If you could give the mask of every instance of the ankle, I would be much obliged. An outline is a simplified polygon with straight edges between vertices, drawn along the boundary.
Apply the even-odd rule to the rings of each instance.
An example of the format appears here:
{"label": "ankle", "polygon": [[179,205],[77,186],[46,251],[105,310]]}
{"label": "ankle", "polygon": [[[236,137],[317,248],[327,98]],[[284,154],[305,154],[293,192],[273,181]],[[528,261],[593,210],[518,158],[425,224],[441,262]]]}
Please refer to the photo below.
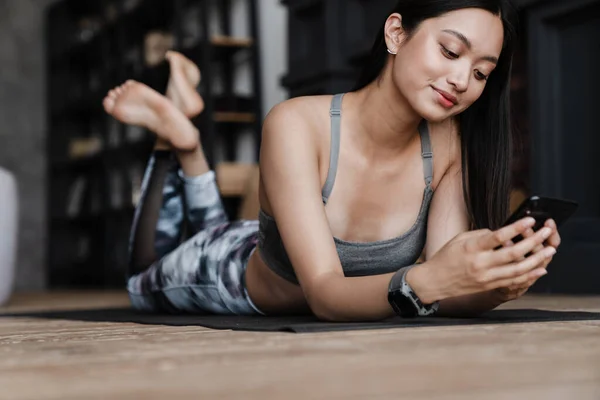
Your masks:
{"label": "ankle", "polygon": [[171,148],[170,144],[166,141],[159,139],[157,139],[154,146],[154,150],[157,151],[169,151],[172,149]]}
{"label": "ankle", "polygon": [[202,175],[210,170],[201,145],[198,140],[198,144],[195,149],[191,150],[176,150],[176,155],[179,161],[182,170],[185,175],[190,177],[195,176]]}

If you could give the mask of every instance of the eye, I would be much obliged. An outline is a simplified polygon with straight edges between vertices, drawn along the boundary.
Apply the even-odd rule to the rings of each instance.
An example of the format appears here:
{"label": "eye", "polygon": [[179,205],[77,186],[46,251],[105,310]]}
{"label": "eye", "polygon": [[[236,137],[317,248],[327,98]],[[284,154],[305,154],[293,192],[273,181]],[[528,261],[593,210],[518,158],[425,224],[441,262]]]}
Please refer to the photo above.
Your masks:
{"label": "eye", "polygon": [[488,77],[488,76],[485,75],[478,71],[476,71],[475,75],[477,80],[483,80],[487,81]]}
{"label": "eye", "polygon": [[456,59],[460,56],[459,55],[451,51],[444,46],[443,45],[439,45],[441,46],[441,50],[444,55],[445,56],[450,59]]}

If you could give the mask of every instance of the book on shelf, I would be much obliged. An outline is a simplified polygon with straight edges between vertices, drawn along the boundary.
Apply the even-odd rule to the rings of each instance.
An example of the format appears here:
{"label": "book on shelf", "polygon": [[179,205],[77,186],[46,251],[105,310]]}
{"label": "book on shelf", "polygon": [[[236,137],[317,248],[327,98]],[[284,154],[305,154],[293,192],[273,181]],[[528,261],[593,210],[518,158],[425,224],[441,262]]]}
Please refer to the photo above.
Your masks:
{"label": "book on shelf", "polygon": [[125,187],[124,186],[123,177],[119,171],[115,169],[111,169],[109,173],[108,180],[109,178],[109,197],[110,207],[113,209],[119,209],[122,207],[123,203]]}
{"label": "book on shelf", "polygon": [[102,139],[98,136],[94,136],[87,138],[74,138],[69,141],[69,146],[68,155],[70,159],[77,159],[84,158],[92,156],[101,152],[103,148],[103,144]]}
{"label": "book on shelf", "polygon": [[121,126],[120,122],[111,116],[107,114],[106,116],[107,136],[107,143],[108,147],[114,148],[121,145],[121,137],[120,126]]}
{"label": "book on shelf", "polygon": [[66,213],[68,217],[73,218],[80,214],[84,194],[86,189],[87,183],[86,179],[82,176],[78,176],[70,186],[69,191],[67,198],[67,202]]}
{"label": "book on shelf", "polygon": [[171,32],[157,31],[151,31],[146,34],[144,40],[144,56],[145,65],[149,67],[153,67],[162,63],[165,59],[166,52],[174,48],[174,36]]}
{"label": "book on shelf", "polygon": [[133,207],[137,206],[140,200],[141,196],[141,188],[143,177],[144,171],[145,173],[145,168],[143,164],[138,162],[131,165],[128,169],[128,176],[130,184],[131,190],[131,198],[130,200]]}

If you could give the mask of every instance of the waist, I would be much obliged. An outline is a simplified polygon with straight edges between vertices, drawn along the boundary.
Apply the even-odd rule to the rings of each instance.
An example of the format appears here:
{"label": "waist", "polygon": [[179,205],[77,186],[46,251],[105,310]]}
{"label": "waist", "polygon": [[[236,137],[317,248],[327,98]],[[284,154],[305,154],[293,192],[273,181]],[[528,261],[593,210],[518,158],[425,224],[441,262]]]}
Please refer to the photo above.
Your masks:
{"label": "waist", "polygon": [[248,263],[246,274],[246,288],[253,303],[261,310],[268,314],[275,314],[280,312],[293,313],[306,313],[310,312],[305,296],[300,286],[288,281],[277,274],[268,267],[260,255],[260,248],[257,248],[253,253]]}

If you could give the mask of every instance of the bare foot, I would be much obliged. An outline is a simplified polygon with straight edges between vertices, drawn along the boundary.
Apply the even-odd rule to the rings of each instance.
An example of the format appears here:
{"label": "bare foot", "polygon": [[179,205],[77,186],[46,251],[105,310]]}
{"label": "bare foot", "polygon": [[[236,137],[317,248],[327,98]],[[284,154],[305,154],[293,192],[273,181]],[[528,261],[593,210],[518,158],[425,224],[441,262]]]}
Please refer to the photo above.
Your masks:
{"label": "bare foot", "polygon": [[128,124],[142,126],[156,133],[159,139],[168,144],[176,150],[188,151],[197,149],[200,145],[198,131],[187,117],[166,98],[151,88],[139,82],[130,80],[121,86],[109,91],[103,102],[106,112],[121,122]]}
{"label": "bare foot", "polygon": [[196,89],[200,81],[201,77],[200,71],[196,65],[190,60],[180,53],[175,51],[170,51],[166,53],[166,58],[170,65],[170,75],[166,93],[167,98],[171,99],[175,106],[181,110],[188,118],[192,118],[200,114],[204,108],[204,104],[203,100]]}

